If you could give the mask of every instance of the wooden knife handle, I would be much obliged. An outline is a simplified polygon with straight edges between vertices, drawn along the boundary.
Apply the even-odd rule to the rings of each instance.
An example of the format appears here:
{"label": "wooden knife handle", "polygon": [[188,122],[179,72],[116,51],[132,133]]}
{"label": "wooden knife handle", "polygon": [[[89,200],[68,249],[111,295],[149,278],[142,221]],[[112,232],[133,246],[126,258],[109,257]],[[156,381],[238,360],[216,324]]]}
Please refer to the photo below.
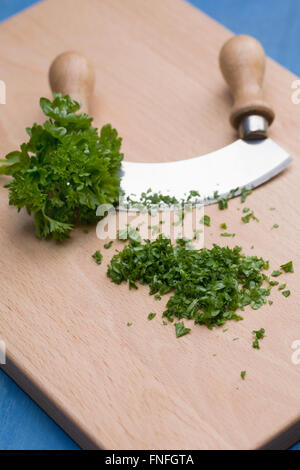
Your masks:
{"label": "wooden knife handle", "polygon": [[81,104],[81,112],[85,112],[88,113],[90,97],[93,93],[95,78],[94,70],[92,65],[86,57],[78,52],[74,51],[69,51],[61,54],[55,58],[50,67],[49,74],[49,80],[52,91],[66,95],[68,94],[71,98],[77,101]]}
{"label": "wooden knife handle", "polygon": [[234,99],[234,103],[230,117],[230,121],[233,127],[237,129],[245,116],[256,115],[264,117],[270,126],[275,116],[273,109],[264,99],[262,86],[263,82],[265,67],[265,56],[263,48],[259,42],[251,36],[243,35],[236,35],[225,43],[220,52],[219,60],[221,70],[225,80],[229,86]]}

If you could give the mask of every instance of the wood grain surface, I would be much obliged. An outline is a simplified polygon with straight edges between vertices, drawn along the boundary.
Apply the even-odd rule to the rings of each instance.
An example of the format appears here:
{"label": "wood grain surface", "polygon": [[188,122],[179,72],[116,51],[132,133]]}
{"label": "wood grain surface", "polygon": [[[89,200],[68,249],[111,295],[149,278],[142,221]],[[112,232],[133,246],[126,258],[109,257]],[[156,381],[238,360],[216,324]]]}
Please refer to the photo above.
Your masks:
{"label": "wood grain surface", "polygon": [[[147,287],[131,292],[126,285],[116,286],[107,279],[105,267],[114,250],[103,250],[104,262],[99,268],[90,255],[103,244],[92,229],[86,236],[79,228],[65,245],[36,240],[31,219],[8,205],[7,189],[0,188],[1,297],[0,302],[0,338],[6,341],[8,360],[4,368],[81,446],[87,448],[142,449],[212,449],[286,447],[300,438],[300,367],[291,362],[292,342],[300,338],[299,301],[300,246],[299,237],[299,204],[300,107],[291,102],[291,84],[295,77],[268,59],[265,86],[265,99],[274,106],[276,117],[269,134],[295,156],[291,167],[272,181],[256,190],[247,201],[261,221],[242,224],[239,199],[232,201],[228,211],[220,211],[214,206],[206,208],[213,225],[205,231],[206,246],[216,243],[243,246],[246,253],[254,253],[270,260],[272,270],[292,258],[296,274],[281,276],[293,294],[285,299],[276,289],[272,295],[274,304],[255,311],[247,308],[242,323],[227,323],[228,331],[195,326],[190,335],[176,340],[172,324],[163,328],[160,315],[148,323],[147,316],[150,311],[162,312],[164,305],[149,297]],[[218,69],[218,51],[231,33],[181,0],[47,0],[0,25],[0,73],[7,86],[7,104],[0,107],[0,155],[16,148],[26,138],[25,127],[43,119],[38,104],[40,96],[50,96],[47,74],[53,57],[66,50],[80,50],[96,65],[96,82],[92,111],[97,127],[110,121],[124,138],[123,149],[128,160],[161,161],[187,158],[214,150],[233,141],[235,134],[228,121],[232,99]],[[262,327],[267,330],[260,351],[251,348],[251,331]],[[230,231],[238,234],[232,241],[219,236],[220,222],[226,222]],[[247,370],[246,381],[240,379],[240,370]],[[280,224],[278,229],[271,229],[274,223]]]}

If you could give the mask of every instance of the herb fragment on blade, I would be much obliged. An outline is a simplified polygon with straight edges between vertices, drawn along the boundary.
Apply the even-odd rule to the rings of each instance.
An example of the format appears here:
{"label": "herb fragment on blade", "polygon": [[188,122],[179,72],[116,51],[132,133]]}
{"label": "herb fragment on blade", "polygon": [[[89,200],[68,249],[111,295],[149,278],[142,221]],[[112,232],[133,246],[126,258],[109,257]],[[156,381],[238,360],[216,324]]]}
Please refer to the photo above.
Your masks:
{"label": "herb fragment on blade", "polygon": [[252,189],[249,189],[245,187],[244,186],[241,190],[241,202],[244,203],[249,195],[252,193]]}
{"label": "herb fragment on blade", "polygon": [[224,210],[228,208],[228,198],[222,198],[218,200],[218,206],[220,210]]}

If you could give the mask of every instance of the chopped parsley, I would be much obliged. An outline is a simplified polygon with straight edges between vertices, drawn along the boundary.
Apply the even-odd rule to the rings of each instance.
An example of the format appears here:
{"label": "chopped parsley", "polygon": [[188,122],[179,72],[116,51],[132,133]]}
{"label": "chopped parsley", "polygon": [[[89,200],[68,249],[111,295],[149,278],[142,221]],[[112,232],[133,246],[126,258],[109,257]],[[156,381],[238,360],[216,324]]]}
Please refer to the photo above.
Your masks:
{"label": "chopped parsley", "polygon": [[275,224],[271,227],[276,229],[279,228],[279,225],[277,224]]}
{"label": "chopped parsley", "polygon": [[203,232],[203,230],[199,229],[194,229],[193,232],[194,236],[193,234],[193,239],[195,240],[199,240],[201,232],[202,234]]}
{"label": "chopped parsley", "polygon": [[259,340],[263,339],[265,336],[265,330],[266,329],[262,328],[259,330],[255,330],[252,332],[255,337],[255,338],[252,344],[252,347],[256,349],[260,349],[260,347]]}
{"label": "chopped parsley", "polygon": [[289,297],[291,293],[290,290],[284,290],[286,291],[282,291],[282,295],[286,297]]}
{"label": "chopped parsley", "polygon": [[278,287],[278,290],[284,290],[286,287],[286,283],[282,284]]}
{"label": "chopped parsley", "polygon": [[271,274],[271,276],[276,277],[280,276],[282,273],[282,272],[278,270],[274,270]]}
{"label": "chopped parsley", "polygon": [[148,320],[151,320],[155,318],[156,314],[157,313],[149,313],[148,318],[147,316]]}
{"label": "chopped parsley", "polygon": [[200,223],[205,225],[209,227],[210,225],[210,217],[207,215],[205,215],[201,218]]}
{"label": "chopped parsley", "polygon": [[251,219],[255,220],[255,221],[259,222],[259,219],[255,216],[253,211],[250,212],[246,215],[241,218],[241,220],[245,223],[249,223]]}
{"label": "chopped parsley", "polygon": [[131,243],[135,243],[137,244],[141,242],[141,237],[139,233],[137,228],[133,227],[128,225],[126,228],[118,230],[118,239],[123,241],[130,240]]}
{"label": "chopped parsley", "polygon": [[220,236],[225,237],[235,237],[235,233],[232,233],[224,232],[220,234]]}
{"label": "chopped parsley", "polygon": [[294,262],[290,261],[285,264],[284,264],[279,267],[284,270],[283,271],[291,273],[294,273],[293,263]]}
{"label": "chopped parsley", "polygon": [[245,256],[238,245],[232,248],[215,245],[211,248],[193,249],[188,249],[186,239],[178,239],[176,245],[172,245],[171,240],[160,234],[155,241],[147,240],[143,243],[130,241],[122,250],[114,255],[108,267],[107,274],[115,284],[119,284],[127,280],[130,288],[138,288],[137,282],[143,285],[149,285],[151,295],[172,293],[167,303],[163,316],[172,322],[176,317],[179,321],[185,318],[194,320],[195,324],[205,325],[210,328],[222,325],[228,320],[242,320],[238,311],[249,305],[255,310],[266,304],[271,287],[263,285],[268,282],[268,277],[262,271],[268,268],[268,262],[256,256]]}
{"label": "chopped parsley", "polygon": [[246,371],[245,370],[240,372],[242,373],[240,374],[243,381],[244,380],[245,380],[246,375]]}
{"label": "chopped parsley", "polygon": [[228,198],[222,198],[218,200],[218,206],[220,210],[224,210],[228,208]]}
{"label": "chopped parsley", "polygon": [[102,261],[103,256],[99,250],[97,250],[92,256],[97,264],[100,265]]}
{"label": "chopped parsley", "polygon": [[220,223],[220,228],[224,229],[225,231],[227,228],[227,224],[226,223],[222,223],[221,225]]}
{"label": "chopped parsley", "polygon": [[258,340],[259,338],[259,340],[264,338],[265,336],[265,330],[266,329],[262,328],[259,330],[253,330],[253,334],[255,335]]}
{"label": "chopped parsley", "polygon": [[105,244],[104,243],[104,248],[107,249],[108,249],[112,246],[113,242],[113,240],[111,240],[111,241]]}
{"label": "chopped parsley", "polygon": [[243,187],[241,190],[241,202],[243,203],[245,202],[247,197],[252,193],[252,190],[250,189],[245,188],[247,187]]}
{"label": "chopped parsley", "polygon": [[191,330],[190,328],[186,328],[183,321],[179,322],[174,324],[175,328],[176,336],[178,338],[183,336],[189,333]]}

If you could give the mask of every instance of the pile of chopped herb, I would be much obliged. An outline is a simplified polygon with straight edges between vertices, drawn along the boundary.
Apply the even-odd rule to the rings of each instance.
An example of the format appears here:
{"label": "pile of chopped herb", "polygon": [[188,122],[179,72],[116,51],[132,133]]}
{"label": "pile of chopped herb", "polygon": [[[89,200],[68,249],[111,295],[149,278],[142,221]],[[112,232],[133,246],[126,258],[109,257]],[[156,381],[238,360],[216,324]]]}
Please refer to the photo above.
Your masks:
{"label": "pile of chopped herb", "polygon": [[26,128],[30,141],[21,145],[20,150],[9,153],[0,169],[0,174],[11,175],[14,179],[5,185],[9,190],[9,203],[16,206],[19,212],[24,206],[28,213],[34,217],[36,235],[40,238],[52,237],[58,241],[67,238],[76,223],[93,223],[97,220],[96,209],[101,203],[116,204],[119,198],[120,188],[119,170],[123,156],[120,152],[121,140],[118,136],[117,131],[108,124],[103,127],[99,135],[97,129],[91,126],[92,120],[87,114],[75,114],[81,106],[67,95],[63,97],[59,94],[55,94],[52,102],[45,98],[40,98],[40,105],[44,113],[49,119],[42,125],[34,124],[32,128]]}
{"label": "pile of chopped herb", "polygon": [[171,321],[178,319],[192,319],[197,324],[203,324],[210,328],[216,325],[222,325],[229,319],[242,320],[237,310],[243,310],[246,305],[251,305],[252,309],[257,309],[266,303],[266,298],[270,293],[269,279],[262,271],[268,268],[268,262],[255,256],[245,256],[238,245],[232,248],[214,245],[212,249],[203,248],[199,250],[188,248],[186,239],[178,239],[176,246],[172,245],[170,239],[160,235],[155,241],[145,240],[144,244],[140,241],[129,242],[121,251],[114,255],[108,267],[107,274],[117,285],[127,280],[130,288],[138,288],[137,283],[150,286],[150,295],[163,295],[172,292],[162,316]]}
{"label": "pile of chopped herb", "polygon": [[228,209],[228,201],[239,193],[240,193],[242,203],[246,201],[247,196],[251,194],[252,190],[245,187],[239,188],[240,187],[230,190],[230,191],[227,197],[221,197],[217,191],[214,191],[213,196],[202,197],[198,190],[191,190],[185,194],[183,198],[179,199],[169,194],[164,194],[160,192],[155,192],[150,188],[146,191],[141,193],[140,197],[137,199],[135,194],[127,195],[127,196],[123,194],[120,200],[120,206],[126,208],[135,208],[142,211],[146,210],[150,211],[151,209],[162,210],[168,207],[191,205],[191,207],[206,203],[217,202],[220,210]]}

